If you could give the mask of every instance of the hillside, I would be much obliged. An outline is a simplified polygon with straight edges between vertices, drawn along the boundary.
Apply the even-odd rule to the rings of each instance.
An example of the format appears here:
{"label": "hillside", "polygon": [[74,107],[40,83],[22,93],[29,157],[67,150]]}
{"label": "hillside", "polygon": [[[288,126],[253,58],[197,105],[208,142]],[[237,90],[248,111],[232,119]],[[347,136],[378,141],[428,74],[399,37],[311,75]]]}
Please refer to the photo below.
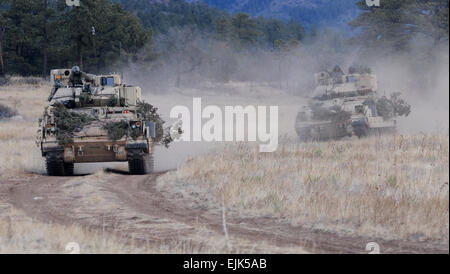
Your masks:
{"label": "hillside", "polygon": [[226,10],[232,13],[241,12],[245,12],[255,16],[271,17],[284,20],[294,19],[309,29],[313,26],[322,27],[322,26],[335,27],[345,30],[350,30],[347,24],[347,22],[356,17],[359,12],[355,4],[356,0],[266,0],[231,0],[227,1],[217,0],[192,0],[189,2],[196,1],[200,1],[215,7]]}
{"label": "hillside", "polygon": [[[314,26],[319,28],[325,26],[339,29],[348,32],[350,28],[347,23],[358,16],[359,10],[355,4],[357,0],[262,0],[229,0],[225,1],[219,0],[185,0],[185,2],[199,2],[204,3],[211,7],[215,7],[233,14],[233,13],[244,12],[249,14],[254,17],[260,16],[288,21],[292,19],[309,29]],[[166,3],[172,0],[149,0],[145,1],[133,0],[114,0],[121,2],[124,7],[128,10],[132,10],[138,13],[148,8],[149,2],[158,3]]]}

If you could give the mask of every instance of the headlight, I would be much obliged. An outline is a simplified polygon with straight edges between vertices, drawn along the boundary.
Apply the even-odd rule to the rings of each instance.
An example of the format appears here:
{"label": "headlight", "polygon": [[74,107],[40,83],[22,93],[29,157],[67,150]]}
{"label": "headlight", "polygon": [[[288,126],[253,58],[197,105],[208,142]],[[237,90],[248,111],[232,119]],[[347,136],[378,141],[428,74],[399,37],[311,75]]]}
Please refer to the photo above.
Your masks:
{"label": "headlight", "polygon": [[141,127],[141,122],[139,121],[135,122],[130,122],[130,125],[132,129],[135,129]]}
{"label": "headlight", "polygon": [[45,130],[46,134],[53,135],[56,133],[56,126],[53,124],[49,124],[51,123],[45,125]]}

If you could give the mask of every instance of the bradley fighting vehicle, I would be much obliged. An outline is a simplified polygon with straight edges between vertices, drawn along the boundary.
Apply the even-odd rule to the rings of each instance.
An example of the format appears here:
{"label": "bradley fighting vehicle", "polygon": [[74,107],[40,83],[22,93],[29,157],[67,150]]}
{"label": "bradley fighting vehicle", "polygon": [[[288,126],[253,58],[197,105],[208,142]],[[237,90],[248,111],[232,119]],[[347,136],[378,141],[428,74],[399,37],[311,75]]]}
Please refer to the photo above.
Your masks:
{"label": "bradley fighting vehicle", "polygon": [[54,87],[49,98],[49,104],[46,108],[43,116],[40,120],[40,129],[38,133],[38,138],[43,157],[46,159],[46,167],[48,175],[57,176],[73,174],[75,163],[82,163],[128,161],[130,174],[145,174],[153,171],[153,160],[152,156],[157,125],[142,111],[143,105],[139,105],[142,91],[139,87],[124,85],[121,76],[117,74],[105,75],[90,75],[83,73],[86,77],[77,83],[72,83],[73,69],[58,69],[51,71],[51,81]]}
{"label": "bradley fighting vehicle", "polygon": [[298,114],[296,120],[295,128],[297,133],[301,140],[324,140],[335,139],[355,135],[359,137],[363,137],[373,133],[395,132],[396,124],[396,117],[399,115],[408,115],[410,111],[410,106],[405,102],[398,98],[399,93],[395,93],[389,98],[377,96],[377,83],[376,76],[370,73],[370,69],[364,68],[350,68],[348,74],[344,74],[340,67],[336,66],[331,72],[325,71],[315,74],[315,79],[316,87],[314,91],[313,96]]}

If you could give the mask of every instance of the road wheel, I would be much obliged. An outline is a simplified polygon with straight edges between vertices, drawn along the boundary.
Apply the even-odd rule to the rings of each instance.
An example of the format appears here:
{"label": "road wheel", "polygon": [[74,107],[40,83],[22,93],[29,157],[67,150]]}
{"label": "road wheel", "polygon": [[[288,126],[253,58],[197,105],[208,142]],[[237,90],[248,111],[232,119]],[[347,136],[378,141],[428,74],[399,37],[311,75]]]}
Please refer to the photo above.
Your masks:
{"label": "road wheel", "polygon": [[74,163],[64,163],[64,171],[66,176],[73,176],[74,172]]}
{"label": "road wheel", "polygon": [[128,159],[128,163],[129,169],[130,174],[135,175],[140,175],[145,174],[144,161],[143,157],[141,156],[137,157],[136,157]]}
{"label": "road wheel", "polygon": [[149,154],[144,154],[137,156],[128,159],[129,172],[133,175],[140,175],[149,174],[153,172],[154,168],[154,164],[153,155]]}
{"label": "road wheel", "polygon": [[61,155],[54,153],[49,153],[46,157],[46,170],[48,175],[51,176],[64,176],[64,163],[62,158]]}

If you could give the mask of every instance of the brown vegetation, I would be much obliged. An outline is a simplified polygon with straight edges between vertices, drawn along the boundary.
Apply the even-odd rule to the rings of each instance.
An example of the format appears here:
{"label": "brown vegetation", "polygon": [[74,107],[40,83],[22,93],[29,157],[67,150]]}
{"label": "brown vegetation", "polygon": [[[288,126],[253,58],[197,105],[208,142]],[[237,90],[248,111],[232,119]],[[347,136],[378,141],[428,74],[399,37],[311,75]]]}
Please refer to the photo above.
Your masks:
{"label": "brown vegetation", "polygon": [[222,196],[228,206],[246,216],[275,216],[294,225],[304,226],[342,233],[390,239],[404,239],[415,240],[432,239],[448,243],[449,215],[449,136],[416,135],[412,136],[399,135],[322,143],[282,144],[275,153],[262,154],[255,148],[244,144],[228,147],[225,151],[196,158],[188,162],[167,179],[159,183],[166,191],[179,192],[188,187],[192,191],[184,191],[184,195],[191,193],[200,193],[206,206],[215,207],[221,204]]}

